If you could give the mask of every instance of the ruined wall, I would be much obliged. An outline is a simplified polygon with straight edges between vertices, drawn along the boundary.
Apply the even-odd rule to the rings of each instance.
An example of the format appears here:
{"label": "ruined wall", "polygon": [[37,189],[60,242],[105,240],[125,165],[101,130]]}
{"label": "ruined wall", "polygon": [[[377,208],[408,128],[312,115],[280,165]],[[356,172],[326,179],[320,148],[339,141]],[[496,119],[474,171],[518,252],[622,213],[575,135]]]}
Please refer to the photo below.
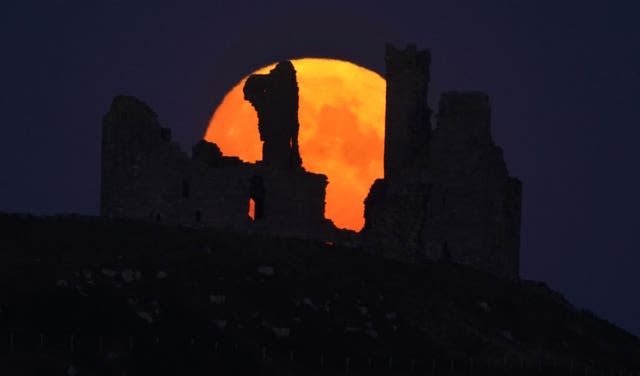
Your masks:
{"label": "ruined wall", "polygon": [[428,257],[424,251],[423,229],[428,211],[429,195],[429,184],[416,179],[407,179],[402,182],[385,179],[376,179],[365,201],[365,225],[361,233],[362,241],[367,247],[381,254],[411,262],[418,262],[425,259],[434,259],[434,257]]}
{"label": "ruined wall", "polygon": [[333,240],[332,229],[330,222],[324,219],[325,193],[327,178],[323,175],[310,173],[300,170],[295,171],[274,169],[258,164],[255,175],[263,181],[264,193],[264,217],[255,219],[252,224],[254,230],[267,230],[272,233],[285,236],[292,236],[304,238],[312,238],[324,240]]}
{"label": "ruined wall", "polygon": [[517,276],[519,268],[519,241],[521,186],[518,180],[509,176],[501,149],[492,140],[490,130],[490,107],[488,95],[480,92],[447,92],[442,94],[438,111],[437,124],[430,147],[430,168],[425,175],[433,184],[430,200],[428,220],[424,229],[425,247],[427,254],[450,258],[454,261],[478,266],[497,274]]}
{"label": "ruined wall", "polygon": [[[119,96],[114,99],[109,112],[104,116],[103,123],[102,152],[101,211],[103,215],[114,217],[128,217],[163,220],[162,216],[155,208],[167,216],[175,216],[169,203],[180,197],[181,182],[186,177],[182,174],[189,159],[171,141],[170,130],[161,127],[154,112],[145,104],[132,97]],[[170,182],[176,182],[174,187]]]}
{"label": "ruined wall", "polygon": [[263,142],[263,164],[280,169],[294,169],[301,168],[301,160],[298,148],[298,133],[299,129],[298,116],[298,89],[295,70],[291,61],[279,62],[267,75],[255,74],[248,78],[243,89],[245,99],[249,101],[257,111],[259,121],[258,126],[260,138]]}
{"label": "ruined wall", "polygon": [[260,137],[263,142],[263,159],[254,166],[253,191],[254,195],[259,198],[258,204],[262,215],[256,216],[253,222],[254,228],[264,228],[281,235],[311,238],[330,239],[331,224],[324,217],[326,176],[307,172],[303,169],[298,147],[298,89],[295,69],[290,61],[279,62],[267,75],[255,74],[248,78],[243,89],[245,97],[256,109],[259,121],[258,126]]}
{"label": "ruined wall", "polygon": [[247,204],[246,193],[248,189],[247,176],[252,172],[236,159],[219,157],[213,159],[217,165],[215,169],[200,159],[192,160],[172,141],[170,132],[159,124],[155,113],[144,103],[132,97],[119,96],[115,98],[103,122],[101,215],[111,217],[123,217],[143,219],[162,223],[207,224],[240,227],[246,222]]}
{"label": "ruined wall", "polygon": [[417,64],[428,52],[416,51],[413,45],[401,52],[389,45],[387,52],[387,98],[396,98],[387,105],[386,135],[392,139],[385,142],[385,177],[375,182],[365,202],[365,226],[362,232],[363,242],[383,254],[411,261],[428,260],[449,260],[475,266],[498,275],[517,277],[519,268],[519,244],[521,185],[518,180],[509,176],[501,150],[492,140],[490,130],[490,107],[488,95],[480,92],[447,92],[442,94],[437,115],[437,127],[429,132],[427,99],[425,72],[429,64]]}
{"label": "ruined wall", "polygon": [[[101,215],[109,217],[126,217],[162,223],[213,227],[247,231],[260,231],[289,236],[332,240],[331,224],[324,217],[326,177],[299,169],[284,169],[262,163],[253,164],[245,163],[234,157],[224,157],[216,145],[202,140],[193,147],[191,158],[181,151],[171,139],[170,133],[158,123],[156,114],[144,103],[132,97],[119,96],[115,98],[103,124]],[[249,200],[252,196],[252,182],[260,180],[262,184],[264,212],[262,216],[253,220],[249,216]]]}

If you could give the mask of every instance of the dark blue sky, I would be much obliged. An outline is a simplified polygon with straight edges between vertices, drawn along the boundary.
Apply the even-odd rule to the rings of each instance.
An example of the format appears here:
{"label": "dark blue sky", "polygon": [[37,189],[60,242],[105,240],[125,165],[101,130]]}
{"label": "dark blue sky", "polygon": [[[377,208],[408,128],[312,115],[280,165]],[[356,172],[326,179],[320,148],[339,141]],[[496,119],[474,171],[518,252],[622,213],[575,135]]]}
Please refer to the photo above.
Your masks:
{"label": "dark blue sky", "polygon": [[246,2],[221,0],[198,4],[121,1],[8,1],[0,6],[0,210],[16,212],[98,214],[101,119],[115,94],[132,94],[150,103],[186,151],[202,136],[212,111],[229,88],[253,69],[281,59],[312,56],[345,59],[384,74],[384,42],[402,45],[410,41],[432,51],[431,107],[435,107],[440,91],[474,89],[488,92],[493,106],[493,136],[503,148],[511,174],[520,177],[524,184],[521,273],[524,278],[545,281],[572,302],[640,335],[640,248],[638,244],[640,200],[637,147],[640,131],[640,36],[637,5],[612,5],[604,1],[469,1],[415,2],[329,1],[317,2],[264,1]]}

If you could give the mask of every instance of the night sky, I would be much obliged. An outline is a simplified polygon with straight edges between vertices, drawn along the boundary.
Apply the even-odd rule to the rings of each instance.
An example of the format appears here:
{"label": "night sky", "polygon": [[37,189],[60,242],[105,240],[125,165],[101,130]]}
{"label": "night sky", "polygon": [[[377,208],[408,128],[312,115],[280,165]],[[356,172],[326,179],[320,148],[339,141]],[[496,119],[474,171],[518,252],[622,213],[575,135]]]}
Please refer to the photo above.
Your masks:
{"label": "night sky", "polygon": [[101,119],[116,94],[133,94],[151,105],[185,151],[201,138],[212,113],[224,94],[246,74],[271,62],[298,57],[326,57],[347,60],[384,74],[384,42],[402,46],[410,42],[432,51],[430,102],[434,109],[443,90],[484,90],[491,96],[494,139],[504,150],[510,174],[521,178],[524,187],[521,250],[521,277],[543,281],[575,303],[640,336],[640,249],[638,245],[640,198],[637,147],[640,136],[640,34],[638,5],[611,5],[603,1],[547,1],[492,1],[394,2],[294,1],[245,3],[219,0],[192,6],[180,2],[86,1],[7,1],[0,6],[0,211],[46,214],[61,213],[98,214],[99,196]]}

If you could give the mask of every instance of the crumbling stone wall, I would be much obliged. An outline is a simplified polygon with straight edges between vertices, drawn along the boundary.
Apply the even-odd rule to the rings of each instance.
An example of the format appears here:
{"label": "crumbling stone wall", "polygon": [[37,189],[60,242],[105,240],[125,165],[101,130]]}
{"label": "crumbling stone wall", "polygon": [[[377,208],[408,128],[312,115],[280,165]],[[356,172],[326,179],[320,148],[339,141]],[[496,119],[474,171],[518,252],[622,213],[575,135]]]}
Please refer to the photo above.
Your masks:
{"label": "crumbling stone wall", "polygon": [[[519,267],[519,241],[521,186],[519,179],[510,177],[501,150],[492,140],[490,130],[490,107],[488,95],[480,92],[447,92],[442,94],[439,106],[437,123],[430,149],[431,168],[426,176],[433,182],[436,189],[432,192],[429,221],[425,227],[426,253],[451,258],[458,262],[480,266],[497,274],[517,276]],[[446,248],[447,254],[442,254]]]}
{"label": "crumbling stone wall", "polygon": [[[325,176],[283,166],[263,163],[252,164],[242,162],[237,158],[223,156],[215,144],[204,141],[198,142],[193,148],[191,157],[187,156],[171,139],[170,131],[160,126],[155,113],[144,103],[132,97],[120,96],[115,98],[103,122],[101,215],[108,217],[134,218],[162,223],[214,227],[245,231],[261,231],[286,236],[327,240],[332,241],[335,234],[329,221],[324,218],[325,190],[328,181]],[[262,193],[262,215],[252,220],[249,216],[249,199],[256,195],[256,181],[260,182]]]}
{"label": "crumbling stone wall", "polygon": [[263,163],[275,167],[286,169],[295,169],[301,167],[301,160],[298,148],[298,133],[299,129],[298,114],[298,89],[295,70],[291,62],[286,61],[280,63],[266,75],[255,74],[248,78],[243,89],[245,99],[249,101],[257,111],[259,120],[258,126],[260,137],[263,142]]}
{"label": "crumbling stone wall", "polygon": [[[412,261],[424,259],[453,261],[472,265],[499,275],[517,278],[519,267],[519,246],[521,185],[518,179],[509,176],[501,150],[492,140],[490,130],[490,107],[488,95],[480,92],[444,92],[440,100],[436,128],[431,132],[428,118],[423,115],[430,112],[426,106],[428,74],[428,51],[417,51],[413,45],[402,51],[387,46],[387,98],[396,98],[387,104],[385,156],[385,177],[375,182],[365,202],[365,226],[362,233],[363,241],[383,254]],[[416,75],[415,81],[406,77]],[[401,148],[405,142],[409,149]]]}
{"label": "crumbling stone wall", "polygon": [[[194,154],[193,161],[172,141],[170,132],[160,126],[155,113],[144,103],[132,97],[119,96],[115,98],[109,111],[105,116],[103,124],[101,214],[108,217],[125,217],[143,219],[161,223],[210,224],[223,224],[233,227],[245,222],[246,205],[244,176],[251,172],[238,168],[241,164],[240,160],[211,155],[206,163],[202,154]],[[199,148],[207,148],[200,143]]]}
{"label": "crumbling stone wall", "polygon": [[[498,275],[514,278],[518,277],[521,203],[521,182],[509,176],[501,150],[491,139],[489,97],[482,92],[445,92],[440,99],[435,129],[431,129],[431,111],[427,102],[430,54],[412,45],[402,51],[388,44],[386,55],[387,102],[385,140],[385,177],[374,182],[365,203],[365,226],[357,237],[337,229],[324,216],[326,176],[304,171],[298,149],[298,90],[294,66],[289,62],[279,63],[268,75],[253,75],[247,79],[243,92],[258,113],[260,135],[263,142],[263,160],[253,164],[223,155],[215,144],[200,140],[194,147],[190,158],[171,139],[171,132],[159,124],[157,116],[147,105],[132,97],[116,96],[103,122],[101,212],[103,216],[135,218],[157,222],[197,226],[207,226],[363,245],[387,256],[413,262],[424,260],[448,260],[471,265]],[[255,201],[255,216],[249,217],[249,199]]]}

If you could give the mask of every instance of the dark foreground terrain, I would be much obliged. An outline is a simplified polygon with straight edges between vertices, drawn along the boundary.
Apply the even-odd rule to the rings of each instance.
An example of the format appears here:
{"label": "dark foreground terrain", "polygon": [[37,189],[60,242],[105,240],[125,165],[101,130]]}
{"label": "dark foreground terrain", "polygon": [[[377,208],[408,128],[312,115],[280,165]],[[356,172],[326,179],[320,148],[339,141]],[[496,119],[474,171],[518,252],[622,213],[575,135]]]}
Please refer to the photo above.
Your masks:
{"label": "dark foreground terrain", "polygon": [[293,375],[403,375],[407,374],[482,375],[555,374],[559,375],[630,374],[640,371],[640,340],[586,311],[577,309],[541,282],[503,280],[462,266],[444,263],[408,265],[369,255],[363,250],[342,248],[320,243],[128,222],[114,222],[92,217],[36,217],[0,214],[0,375],[198,375],[202,374]]}

